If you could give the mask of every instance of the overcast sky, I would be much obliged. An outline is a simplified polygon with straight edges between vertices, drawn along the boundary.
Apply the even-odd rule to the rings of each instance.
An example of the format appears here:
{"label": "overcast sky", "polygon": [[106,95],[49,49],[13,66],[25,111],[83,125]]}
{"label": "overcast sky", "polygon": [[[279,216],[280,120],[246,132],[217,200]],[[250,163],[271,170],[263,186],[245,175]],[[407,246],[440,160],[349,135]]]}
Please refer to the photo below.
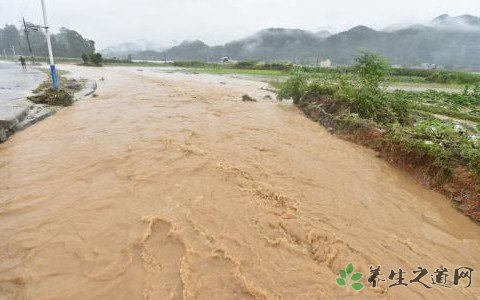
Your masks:
{"label": "overcast sky", "polygon": [[[360,24],[379,29],[392,25],[427,22],[437,16],[446,13],[453,15],[469,14],[480,15],[480,0],[406,0],[398,1],[376,0],[158,0],[46,0],[51,26],[55,30],[62,26],[77,30],[85,37],[96,40],[98,49],[114,44],[143,39],[158,43],[169,45],[186,40],[200,39],[211,45],[222,44],[231,40],[247,36],[261,29],[272,27],[280,27],[319,30],[325,29],[334,32],[341,31]],[[9,24],[19,25],[19,21],[23,15],[27,20],[37,23],[42,22],[40,0],[0,0],[0,25]]]}

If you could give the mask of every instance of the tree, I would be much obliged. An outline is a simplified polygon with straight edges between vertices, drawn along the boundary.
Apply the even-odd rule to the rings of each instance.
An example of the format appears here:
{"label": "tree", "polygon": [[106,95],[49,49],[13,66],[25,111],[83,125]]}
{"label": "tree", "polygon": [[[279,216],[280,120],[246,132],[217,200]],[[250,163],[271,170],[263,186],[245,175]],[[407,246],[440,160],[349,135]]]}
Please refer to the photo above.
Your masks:
{"label": "tree", "polygon": [[[54,55],[61,57],[79,57],[83,53],[95,52],[95,42],[91,40],[83,38],[78,32],[65,28],[61,28],[58,34],[52,34],[51,38]],[[6,50],[9,55],[12,51],[12,46],[15,47],[16,54],[29,55],[29,49],[26,40],[24,31],[18,29],[13,25],[6,25],[2,30],[0,27],[0,51]],[[48,56],[47,45],[44,31],[29,30],[29,37],[33,52],[39,56]],[[27,22],[27,28],[34,24],[32,24]]]}
{"label": "tree", "polygon": [[363,83],[375,88],[378,88],[380,84],[389,73],[392,68],[387,60],[372,52],[361,52],[355,59],[356,64],[354,68],[356,72],[359,76]]}
{"label": "tree", "polygon": [[91,53],[90,56],[90,62],[95,65],[100,65],[103,61],[102,55],[99,53]]}
{"label": "tree", "polygon": [[89,57],[87,53],[82,53],[81,57],[85,65],[86,64],[87,64],[89,60]]}
{"label": "tree", "polygon": [[8,52],[12,50],[12,46],[15,47],[16,51],[19,51],[20,45],[21,40],[19,31],[17,29],[14,25],[5,25],[4,29],[2,30],[2,34],[1,38],[2,42],[2,48],[6,48]]}
{"label": "tree", "polygon": [[100,53],[90,52],[88,53],[82,53],[81,57],[85,65],[91,65],[100,66],[103,61],[102,55]]}

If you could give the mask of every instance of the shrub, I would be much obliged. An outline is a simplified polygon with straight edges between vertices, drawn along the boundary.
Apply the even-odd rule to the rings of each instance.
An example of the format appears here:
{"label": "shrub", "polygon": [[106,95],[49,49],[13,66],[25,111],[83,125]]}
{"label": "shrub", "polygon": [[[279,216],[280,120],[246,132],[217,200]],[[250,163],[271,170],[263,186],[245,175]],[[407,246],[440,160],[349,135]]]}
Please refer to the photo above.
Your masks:
{"label": "shrub", "polygon": [[391,68],[388,61],[374,53],[370,52],[361,52],[355,59],[356,65],[355,63],[354,69],[356,73],[364,83],[370,85],[374,87],[378,87],[379,85],[385,78],[389,73]]}
{"label": "shrub", "polygon": [[250,69],[254,68],[257,64],[256,62],[252,61],[239,61],[241,62],[237,62],[235,65],[236,68],[245,69]]}
{"label": "shrub", "polygon": [[211,64],[201,61],[174,61],[173,64],[173,66],[177,67],[192,68],[198,68],[211,66],[215,66],[215,64]]}
{"label": "shrub", "polygon": [[103,61],[102,55],[99,53],[91,53],[90,56],[90,62],[94,64],[95,65],[100,65]]}
{"label": "shrub", "polygon": [[82,53],[81,57],[85,65],[86,63],[87,65],[89,58],[89,57],[87,53]]}
{"label": "shrub", "polygon": [[295,71],[286,81],[281,84],[280,88],[277,93],[277,98],[281,100],[286,99],[293,99],[294,104],[299,104],[301,100],[304,96],[307,91],[308,87],[308,75],[301,71]]}
{"label": "shrub", "polygon": [[99,53],[89,52],[91,53],[83,53],[81,57],[85,65],[91,65],[100,66],[103,61],[102,55]]}

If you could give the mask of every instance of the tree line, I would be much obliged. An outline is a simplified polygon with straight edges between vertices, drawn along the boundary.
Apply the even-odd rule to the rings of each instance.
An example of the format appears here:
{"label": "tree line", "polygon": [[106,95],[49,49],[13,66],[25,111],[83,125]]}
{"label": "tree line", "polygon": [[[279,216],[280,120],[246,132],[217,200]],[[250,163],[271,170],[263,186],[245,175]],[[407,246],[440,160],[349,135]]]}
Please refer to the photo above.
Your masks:
{"label": "tree line", "polygon": [[[79,32],[63,27],[61,27],[58,33],[51,35],[52,46],[54,55],[58,57],[73,57],[78,58],[84,53],[95,52],[95,41],[84,38]],[[0,55],[4,56],[4,49],[7,55],[13,55],[14,50],[17,55],[29,56],[30,54],[24,30],[18,28],[14,25],[6,25],[2,28],[0,28]],[[29,30],[28,33],[31,46],[35,56],[48,56],[47,44],[45,34],[43,30],[36,31],[34,30]]]}

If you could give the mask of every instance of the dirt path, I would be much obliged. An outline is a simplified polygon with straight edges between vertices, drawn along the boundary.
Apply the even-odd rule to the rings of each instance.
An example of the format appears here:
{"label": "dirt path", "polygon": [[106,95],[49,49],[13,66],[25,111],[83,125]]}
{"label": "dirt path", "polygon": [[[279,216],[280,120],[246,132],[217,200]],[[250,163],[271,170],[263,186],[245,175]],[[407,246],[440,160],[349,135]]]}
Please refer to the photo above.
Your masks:
{"label": "dirt path", "polygon": [[[326,299],[346,297],[404,299],[475,299],[480,293],[480,230],[475,224],[457,212],[444,197],[423,187],[375,156],[373,152],[332,136],[293,108],[273,101],[243,102],[239,99],[246,93],[258,99],[268,94],[263,83],[210,75],[161,74],[153,71],[117,68],[69,68],[83,77],[106,78],[99,84],[98,97],[78,103],[19,134],[0,146],[0,298],[57,299],[275,299]],[[350,262],[366,277],[370,265],[380,265],[386,277],[391,269],[403,268],[408,280],[419,265],[432,272],[443,265],[450,270],[449,281],[453,281],[453,269],[462,266],[474,267],[472,287],[425,288],[418,283],[403,287],[373,289],[368,287],[356,294],[350,288],[340,287],[335,283],[336,274]]]}

